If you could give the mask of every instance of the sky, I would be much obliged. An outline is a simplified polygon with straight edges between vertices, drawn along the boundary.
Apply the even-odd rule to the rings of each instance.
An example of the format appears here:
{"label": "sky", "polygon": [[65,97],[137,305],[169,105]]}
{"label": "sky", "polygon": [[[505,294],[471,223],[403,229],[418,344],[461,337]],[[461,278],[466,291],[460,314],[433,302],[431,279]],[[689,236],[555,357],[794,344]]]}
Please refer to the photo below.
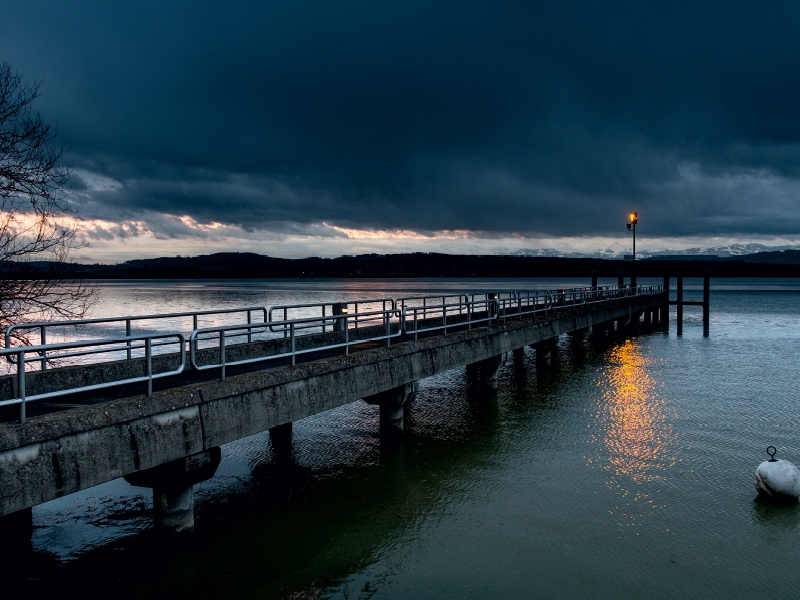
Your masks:
{"label": "sky", "polygon": [[800,2],[769,2],[457,1],[264,0],[257,2],[4,0],[0,31],[0,57],[25,79],[41,83],[36,106],[45,121],[58,126],[58,142],[69,150],[76,225],[87,246],[74,253],[83,262],[111,262],[142,257],[244,250],[286,257],[422,251],[493,254],[535,247],[584,252],[628,249],[627,213],[638,211],[637,249],[680,248],[754,242],[775,245],[800,243]]}

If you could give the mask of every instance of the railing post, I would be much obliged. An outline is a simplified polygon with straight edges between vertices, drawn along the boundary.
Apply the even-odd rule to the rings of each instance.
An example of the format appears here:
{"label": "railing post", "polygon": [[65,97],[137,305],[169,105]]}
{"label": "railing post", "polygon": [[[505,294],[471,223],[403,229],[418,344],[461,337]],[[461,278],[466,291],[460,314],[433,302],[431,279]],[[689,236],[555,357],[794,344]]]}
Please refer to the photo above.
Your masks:
{"label": "railing post", "polygon": [[[248,327],[248,331],[247,339],[248,343],[252,343],[252,328]],[[252,322],[251,317],[251,312],[248,308],[247,315],[247,320],[248,326],[249,326],[250,326]]]}
{"label": "railing post", "polygon": [[443,304],[443,326],[444,334],[448,333],[447,332],[447,327],[446,314],[447,308],[446,304]]}
{"label": "railing post", "polygon": [[151,397],[153,393],[152,384],[152,371],[151,338],[147,337],[145,340],[145,348],[146,374],[148,378],[147,383],[147,396]]}
{"label": "railing post", "polygon": [[349,333],[348,318],[347,314],[344,314],[342,321],[344,325],[345,343],[346,356],[349,356]]}
{"label": "railing post", "polygon": [[18,385],[18,392],[20,400],[19,419],[19,423],[24,423],[26,419],[26,401],[25,378],[25,351],[21,351],[17,353]]}
{"label": "railing post", "polygon": [[[47,344],[46,337],[46,325],[42,325],[40,333],[40,341],[43,346]],[[41,370],[43,371],[47,369],[46,356],[46,349],[41,351],[42,360],[41,361]]]}
{"label": "railing post", "polygon": [[294,366],[296,365],[296,347],[295,332],[294,323],[290,323],[289,326],[290,337],[292,357],[291,360],[291,365]]}
{"label": "railing post", "polygon": [[[384,313],[385,320],[386,324],[386,333],[387,337],[386,346],[389,347],[391,338],[390,336],[391,332],[390,324],[389,315],[388,313]],[[384,311],[385,309],[385,303],[384,305]]]}
{"label": "railing post", "polygon": [[418,312],[416,306],[414,309],[414,342],[418,341]]}
{"label": "railing post", "polygon": [[[130,360],[132,359],[132,344],[131,340],[128,340],[126,346],[127,344],[127,359]],[[131,320],[126,318],[126,337],[131,337]],[[195,322],[195,329],[197,328]],[[195,320],[196,322],[196,317]]]}
{"label": "railing post", "polygon": [[225,331],[221,329],[219,333],[220,353],[221,377],[221,381],[226,381],[226,363],[225,340]]}

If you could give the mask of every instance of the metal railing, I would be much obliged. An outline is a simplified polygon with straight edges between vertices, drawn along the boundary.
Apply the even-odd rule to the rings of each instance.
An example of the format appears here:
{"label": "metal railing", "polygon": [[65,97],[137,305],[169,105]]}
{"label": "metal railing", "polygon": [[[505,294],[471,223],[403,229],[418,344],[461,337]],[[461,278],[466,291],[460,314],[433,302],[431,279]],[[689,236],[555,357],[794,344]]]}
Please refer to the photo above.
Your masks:
{"label": "metal railing", "polygon": [[[221,381],[226,379],[226,367],[262,362],[290,357],[292,366],[296,365],[297,355],[341,348],[345,348],[345,355],[349,355],[351,346],[385,340],[387,348],[391,343],[391,339],[403,335],[400,318],[400,311],[390,309],[360,313],[361,317],[379,317],[385,326],[385,333],[364,338],[351,339],[350,321],[355,319],[356,315],[346,314],[317,317],[310,317],[281,321],[272,321],[275,327],[284,328],[288,331],[289,351],[275,354],[227,361],[226,350],[228,337],[240,335],[254,327],[253,325],[234,325],[199,329],[192,332],[189,342],[190,350],[190,363],[192,368],[199,371],[219,368],[221,372]],[[341,331],[344,341],[301,349],[297,348],[297,331],[313,327],[320,328],[323,324],[335,331]],[[204,335],[205,339],[214,338],[218,339],[219,357],[218,362],[198,364],[198,339]],[[395,332],[391,324],[396,324]],[[393,321],[393,316],[398,319]]]}
{"label": "metal railing", "polygon": [[[176,332],[165,333],[145,336],[127,336],[87,341],[10,348],[0,350],[0,356],[14,356],[16,367],[16,390],[15,397],[0,401],[0,407],[20,404],[19,422],[24,422],[26,417],[26,403],[72,394],[143,382],[147,383],[147,396],[152,396],[152,380],[178,375],[184,371],[186,364],[186,355],[184,351],[186,340],[183,334]],[[61,358],[82,355],[84,351],[74,350],[87,347],[104,347],[100,352],[124,352],[131,348],[144,350],[145,374],[141,376],[30,395],[26,395],[26,372],[25,367],[27,363],[41,361],[39,354],[46,351]],[[153,340],[176,338],[173,342],[163,343],[177,345],[180,362],[178,368],[158,373],[153,373]],[[36,354],[35,358],[28,357],[27,354]]]}
{"label": "metal railing", "polygon": [[[187,312],[115,317],[86,319],[63,321],[53,321],[13,324],[8,327],[5,334],[5,349],[11,348],[11,342],[14,332],[26,330],[39,330],[39,345],[41,354],[39,359],[31,362],[38,362],[42,371],[47,369],[48,354],[51,345],[47,343],[47,333],[55,328],[78,327],[87,325],[118,324],[125,327],[125,336],[129,337],[133,336],[132,325],[144,321],[154,321],[192,317],[192,331],[198,329],[200,317],[227,315],[241,313],[246,313],[247,323],[251,323],[253,314],[262,312],[262,322],[266,320],[267,312],[265,307],[246,307],[219,310],[191,311]],[[133,349],[129,343],[127,351],[127,359],[131,359]],[[13,353],[5,356],[8,361],[14,363],[16,359]],[[87,351],[84,355],[92,353]],[[249,343],[253,338],[248,338]]]}
{"label": "metal railing", "polygon": [[[464,301],[445,303],[437,305],[409,306],[404,307],[401,312],[401,319],[403,330],[405,334],[414,336],[414,341],[417,341],[419,332],[425,332],[442,330],[446,335],[448,327],[462,326],[466,325],[469,330],[476,323],[490,322],[498,317],[498,305],[497,300],[490,299],[486,300]],[[462,318],[448,325],[448,312],[451,318],[466,316],[466,321]]]}
{"label": "metal railing", "polygon": [[510,293],[507,297],[498,299],[498,316],[505,322],[510,318],[522,319],[523,317],[542,312],[554,311],[564,308],[606,302],[616,299],[644,295],[652,295],[663,292],[663,286],[613,286],[577,288],[556,290],[519,291]]}
{"label": "metal railing", "polygon": [[[378,319],[374,317],[367,317],[365,312],[359,312],[359,308],[368,307],[366,312],[372,312],[370,305],[381,305],[380,311],[388,311],[396,309],[396,301],[390,297],[373,299],[343,302],[312,303],[271,306],[268,310],[266,319],[270,324],[269,331],[283,333],[283,337],[289,336],[287,327],[278,325],[278,320],[273,319],[273,313],[277,313],[277,316],[282,316],[280,322],[285,323],[302,318],[306,318],[311,309],[319,309],[321,313],[321,324],[311,324],[297,329],[318,329],[324,334],[329,326],[327,317],[344,314],[348,314],[354,317],[350,322],[354,328],[364,327],[365,324],[374,325]],[[289,312],[301,311],[300,314],[295,317]],[[339,312],[335,312],[338,308]]]}
{"label": "metal railing", "polygon": [[[256,307],[53,322],[42,322],[11,325],[5,334],[6,349],[0,349],[0,355],[16,366],[17,393],[14,398],[0,401],[1,407],[20,403],[20,419],[25,420],[25,402],[147,381],[147,394],[152,395],[152,380],[180,374],[185,369],[187,344],[191,368],[198,371],[219,368],[224,381],[226,367],[289,358],[294,366],[299,355],[343,348],[346,356],[352,346],[385,340],[388,347],[397,336],[412,335],[416,341],[420,333],[463,327],[470,329],[476,324],[516,319],[629,297],[664,293],[663,286],[608,286],[549,290],[522,290],[408,297],[395,300],[388,298],[340,303],[283,305],[270,308]],[[25,367],[36,362],[45,370],[48,361],[120,353],[128,359],[144,357],[144,376],[25,396]],[[48,328],[110,323],[125,325],[125,336],[53,344],[46,343]],[[289,350],[272,355],[252,356],[230,360],[226,352],[237,338],[252,342],[255,335],[268,332],[282,334],[289,344]],[[188,336],[176,331],[135,336],[130,335],[133,322],[191,317],[193,328]],[[152,368],[154,349],[178,344],[181,365],[176,369],[154,374]],[[199,317],[246,313],[247,323],[198,328]],[[41,343],[37,345],[10,347],[13,331],[39,329]],[[320,308],[322,315],[273,320],[273,312],[280,311],[289,318],[289,311]],[[343,339],[307,338],[313,331],[340,332]],[[219,351],[217,362],[198,364],[198,350],[204,350],[204,358],[213,355],[214,347]],[[383,310],[363,310],[366,305],[382,304]],[[297,338],[305,338],[306,347],[297,348]],[[260,312],[263,321],[253,322],[252,314]],[[340,312],[328,315],[327,306],[332,309],[337,304]],[[364,328],[367,324],[374,327],[374,331]],[[201,342],[209,344],[201,348]]]}

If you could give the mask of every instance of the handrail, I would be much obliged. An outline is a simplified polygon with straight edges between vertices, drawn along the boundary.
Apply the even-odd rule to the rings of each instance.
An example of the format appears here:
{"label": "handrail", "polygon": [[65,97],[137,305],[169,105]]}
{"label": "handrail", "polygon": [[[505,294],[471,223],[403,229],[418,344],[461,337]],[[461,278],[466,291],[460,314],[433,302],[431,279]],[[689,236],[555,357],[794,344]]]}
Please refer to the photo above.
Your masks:
{"label": "handrail", "polygon": [[[20,419],[24,421],[26,402],[70,394],[147,381],[147,394],[152,395],[152,380],[179,374],[186,368],[187,337],[183,333],[171,332],[134,336],[130,335],[130,323],[135,321],[193,316],[194,327],[188,339],[191,367],[197,371],[218,368],[224,381],[226,367],[291,357],[291,364],[295,366],[297,355],[341,348],[348,354],[351,346],[383,340],[389,347],[392,338],[412,334],[416,341],[420,332],[443,330],[466,325],[469,330],[476,323],[492,322],[551,312],[628,297],[663,293],[664,286],[610,286],[575,288],[556,290],[524,290],[410,297],[347,302],[356,309],[352,312],[272,321],[272,311],[295,308],[324,307],[335,303],[278,306],[269,309],[258,307],[110,318],[86,319],[70,321],[26,323],[10,326],[6,334],[6,344],[10,344],[10,334],[14,329],[41,328],[42,338],[46,341],[46,327],[102,323],[126,322],[126,336],[52,344],[0,348],[0,356],[17,365],[18,396],[0,403],[0,407],[20,403]],[[29,396],[25,395],[25,365],[40,362],[44,370],[48,361],[103,353],[124,352],[129,360],[135,350],[143,349],[147,372],[144,376]],[[291,351],[278,354],[231,361],[226,360],[225,351],[229,340],[246,336],[249,343],[255,334],[270,330],[284,332],[284,338],[289,338]],[[344,334],[344,341],[297,350],[297,332],[320,327],[324,332],[328,327]],[[181,359],[179,369],[152,374],[153,347],[179,343]],[[248,323],[197,328],[198,316],[233,313],[247,311]],[[220,358],[218,363],[199,365],[196,360],[200,341],[219,340]],[[384,324],[386,332],[361,339],[350,340],[352,326],[359,321]],[[383,302],[384,310],[358,312],[358,305]],[[252,323],[253,311],[262,311],[265,321]],[[421,324],[420,313],[423,320],[441,316],[442,322]],[[427,304],[440,299],[441,303]],[[457,315],[460,319],[448,321]],[[421,301],[421,305],[409,304]]]}
{"label": "handrail", "polygon": [[[153,380],[180,374],[184,371],[186,364],[186,355],[184,351],[186,340],[183,334],[178,331],[145,336],[126,336],[86,341],[19,347],[0,349],[0,356],[15,355],[17,368],[17,394],[15,398],[0,401],[0,407],[20,404],[20,422],[24,422],[26,417],[26,404],[30,402],[77,393],[143,382],[147,382],[147,396],[152,396],[152,384]],[[51,359],[73,356],[78,353],[66,353],[53,356],[53,352],[89,346],[102,346],[110,344],[125,344],[114,348],[102,350],[106,352],[125,351],[131,347],[144,348],[146,374],[142,376],[72,388],[27,396],[25,384],[25,363],[41,361],[41,357],[29,358],[25,354],[51,351]],[[154,375],[152,367],[152,340],[174,338],[180,349],[180,363],[179,368]],[[133,346],[133,342],[144,342],[139,346]]]}
{"label": "handrail", "polygon": [[[409,306],[402,308],[401,315],[402,330],[405,334],[414,336],[414,341],[418,341],[418,334],[422,331],[432,331],[443,330],[446,335],[448,326],[447,317],[449,307],[451,315],[463,315],[466,308],[467,322],[462,321],[451,323],[450,327],[467,325],[470,330],[473,324],[483,322],[490,322],[498,317],[498,301],[493,299],[465,301],[435,305]],[[441,314],[442,324],[426,327],[420,330],[420,321],[419,314],[422,310],[422,319],[431,319],[433,315]],[[473,318],[476,307],[485,309],[485,315],[478,318]],[[413,328],[408,327],[408,315],[413,313]]]}
{"label": "handrail", "polygon": [[[386,346],[390,346],[391,338],[402,336],[402,327],[398,325],[396,333],[392,333],[392,316],[401,317],[397,310],[388,310],[359,313],[363,317],[374,317],[381,316],[386,326],[385,334],[350,341],[349,321],[357,315],[344,314],[321,317],[311,317],[281,321],[273,321],[274,325],[288,328],[291,351],[283,353],[230,361],[226,359],[226,347],[225,340],[229,337],[228,332],[237,332],[250,329],[255,325],[233,325],[198,329],[192,332],[189,342],[191,368],[199,371],[217,368],[221,369],[221,380],[224,381],[226,376],[226,367],[267,361],[282,358],[291,357],[291,364],[296,366],[296,357],[301,354],[345,347],[345,355],[349,355],[349,347],[375,341],[386,340]],[[311,323],[316,323],[315,327],[319,327],[321,322],[342,332],[345,338],[342,342],[298,350],[296,346],[296,331],[305,328]],[[219,362],[201,365],[197,364],[197,343],[201,334],[217,333],[220,352]]]}
{"label": "handrail", "polygon": [[[49,347],[46,341],[48,328],[98,324],[107,323],[125,323],[125,336],[132,336],[132,323],[136,321],[157,320],[192,317],[192,330],[198,329],[198,317],[212,315],[220,315],[246,312],[248,323],[252,322],[252,313],[261,311],[263,315],[263,321],[266,321],[266,307],[242,307],[237,308],[213,310],[191,311],[176,313],[171,313],[83,319],[60,321],[47,321],[13,324],[8,327],[5,333],[5,349],[11,348],[11,336],[14,331],[26,329],[40,329],[40,346],[44,346],[40,360],[42,370],[47,369],[47,358],[46,354]],[[5,357],[9,362],[14,363],[16,359],[12,356]],[[127,353],[127,358],[131,359],[132,355],[130,348]]]}
{"label": "handrail", "polygon": [[[273,321],[273,311],[283,311],[283,322],[287,322],[294,319],[289,318],[288,311],[303,308],[321,308],[321,318],[326,318],[326,309],[330,306],[330,315],[333,315],[334,306],[339,305],[345,305],[348,309],[346,313],[356,315],[354,322],[356,329],[359,325],[359,316],[363,320],[364,313],[358,313],[359,305],[382,303],[382,310],[393,310],[396,308],[396,301],[392,298],[377,298],[373,299],[350,301],[317,303],[309,303],[278,305],[270,307],[265,320],[270,323],[277,323],[277,321]],[[287,335],[287,329],[276,329],[275,325],[269,325],[270,332],[283,332],[285,338]],[[316,327],[320,325],[310,325],[300,329],[306,329]],[[324,322],[321,326],[324,334],[327,325]],[[353,306],[353,312],[348,311],[350,306]],[[389,308],[387,309],[387,303],[389,304]]]}

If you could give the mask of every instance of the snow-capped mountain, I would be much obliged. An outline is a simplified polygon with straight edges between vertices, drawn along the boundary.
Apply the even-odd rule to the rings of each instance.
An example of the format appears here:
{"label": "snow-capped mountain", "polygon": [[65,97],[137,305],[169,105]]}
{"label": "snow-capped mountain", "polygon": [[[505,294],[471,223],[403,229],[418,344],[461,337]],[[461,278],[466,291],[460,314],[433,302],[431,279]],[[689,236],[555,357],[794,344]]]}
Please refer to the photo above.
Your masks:
{"label": "snow-capped mountain", "polygon": [[[748,243],[744,244],[732,244],[715,247],[696,247],[677,250],[668,249],[655,251],[643,250],[637,250],[637,258],[647,258],[657,256],[669,256],[684,255],[699,256],[705,255],[726,258],[756,254],[762,252],[775,252],[787,250],[799,250],[800,246],[792,245],[769,246],[757,243]],[[511,254],[516,256],[577,258],[590,258],[621,259],[630,252],[617,252],[611,249],[599,250],[591,253],[565,252],[550,248],[544,249],[520,249]]]}

